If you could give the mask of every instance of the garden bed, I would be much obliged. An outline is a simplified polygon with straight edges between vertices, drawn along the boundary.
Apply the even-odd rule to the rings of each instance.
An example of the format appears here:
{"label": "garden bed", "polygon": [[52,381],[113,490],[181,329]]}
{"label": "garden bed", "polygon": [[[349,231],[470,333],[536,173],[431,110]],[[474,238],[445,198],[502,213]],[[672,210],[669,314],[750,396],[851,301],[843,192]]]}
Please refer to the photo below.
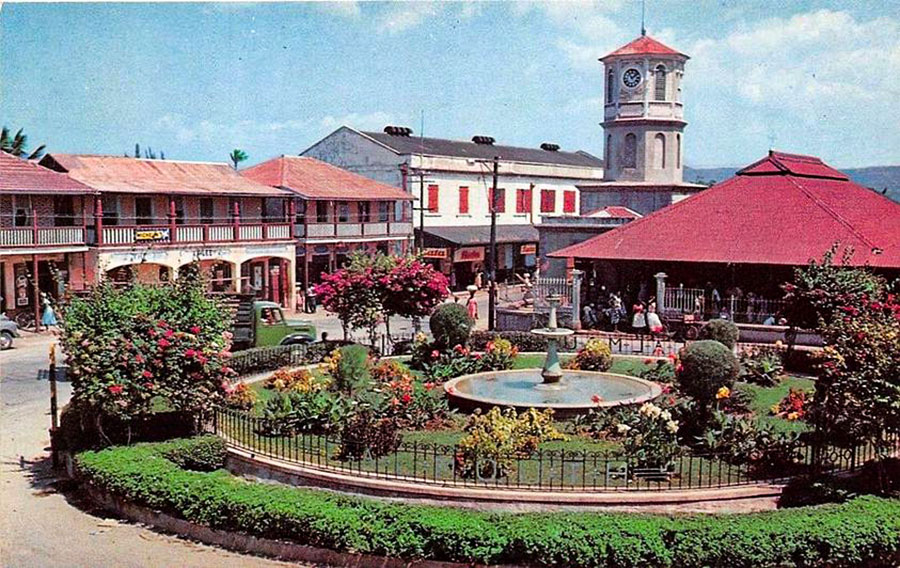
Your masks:
{"label": "garden bed", "polygon": [[745,515],[711,516],[684,515],[670,516],[616,513],[505,514],[387,503],[311,490],[244,481],[218,469],[224,461],[225,446],[212,437],[114,448],[77,456],[78,473],[90,486],[133,504],[153,509],[202,526],[341,551],[394,557],[468,563],[556,566],[626,567],[649,566],[684,568],[706,566],[753,567],[776,566],[894,566],[900,559],[900,501],[870,497],[857,498],[847,503]]}

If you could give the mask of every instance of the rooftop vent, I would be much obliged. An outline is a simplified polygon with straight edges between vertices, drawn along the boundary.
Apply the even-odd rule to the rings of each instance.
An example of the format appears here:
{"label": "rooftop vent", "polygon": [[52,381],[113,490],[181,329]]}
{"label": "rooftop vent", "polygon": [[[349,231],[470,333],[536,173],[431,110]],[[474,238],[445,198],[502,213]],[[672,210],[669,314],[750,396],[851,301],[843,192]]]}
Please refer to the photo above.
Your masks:
{"label": "rooftop vent", "polygon": [[493,145],[495,141],[494,137],[486,136],[482,136],[478,135],[473,137],[472,141],[477,144],[488,145]]}
{"label": "rooftop vent", "polygon": [[555,152],[559,150],[560,146],[557,144],[552,143],[548,143],[544,142],[540,146],[541,149],[550,152]]}
{"label": "rooftop vent", "polygon": [[399,126],[388,125],[382,130],[387,134],[393,136],[397,136],[408,137],[413,133],[412,129],[407,127]]}

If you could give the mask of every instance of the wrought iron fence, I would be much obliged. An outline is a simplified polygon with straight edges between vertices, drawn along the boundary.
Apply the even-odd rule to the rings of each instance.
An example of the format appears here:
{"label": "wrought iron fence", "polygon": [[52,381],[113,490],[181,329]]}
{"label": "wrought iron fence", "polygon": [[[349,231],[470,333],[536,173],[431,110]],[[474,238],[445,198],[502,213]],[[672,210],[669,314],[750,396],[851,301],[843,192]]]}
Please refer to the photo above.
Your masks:
{"label": "wrought iron fence", "polygon": [[[281,428],[275,421],[234,410],[216,410],[210,429],[224,438],[229,445],[251,453],[318,470],[345,473],[361,476],[448,486],[502,487],[520,490],[605,491],[672,490],[728,487],[785,481],[794,476],[807,473],[832,473],[855,470],[876,455],[875,448],[869,445],[852,448],[799,444],[760,451],[755,458],[740,462],[728,453],[683,454],[663,466],[644,463],[640,457],[616,451],[599,451],[556,449],[540,449],[530,455],[460,455],[455,445],[414,442],[401,442],[394,452],[384,455],[372,455],[368,450],[343,452],[341,439],[319,434],[300,432],[273,434]],[[892,435],[889,441],[895,453],[900,449],[900,437]],[[361,453],[362,457],[340,458]]]}
{"label": "wrought iron fence", "polygon": [[547,297],[551,295],[558,295],[561,299],[560,306],[567,306],[571,304],[572,298],[573,283],[565,278],[554,278],[542,277],[536,279],[532,292],[534,299],[536,309],[549,308],[547,301]]}
{"label": "wrought iron fence", "polygon": [[704,289],[694,288],[666,288],[665,293],[665,303],[664,316],[668,318],[679,318],[685,315],[692,315],[701,321],[723,317],[738,323],[762,324],[768,321],[775,325],[784,312],[785,302],[781,299],[771,299],[751,294],[744,296],[723,296],[707,293]]}

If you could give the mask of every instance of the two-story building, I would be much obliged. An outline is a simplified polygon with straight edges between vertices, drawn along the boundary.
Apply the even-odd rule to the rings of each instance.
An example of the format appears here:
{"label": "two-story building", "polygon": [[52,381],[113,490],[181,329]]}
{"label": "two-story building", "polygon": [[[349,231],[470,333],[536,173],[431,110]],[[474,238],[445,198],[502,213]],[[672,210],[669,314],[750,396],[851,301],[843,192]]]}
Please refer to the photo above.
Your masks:
{"label": "two-story building", "polygon": [[28,161],[0,152],[0,313],[6,312],[12,318],[18,313],[37,314],[40,308],[40,294],[45,293],[56,298],[67,284],[80,289],[91,278],[88,257],[88,233],[89,215],[97,191],[63,174],[48,170]]}
{"label": "two-story building", "polygon": [[497,145],[492,137],[478,136],[468,141],[413,136],[411,128],[388,126],[381,132],[364,132],[343,126],[302,153],[395,187],[401,187],[416,200],[412,220],[428,258],[459,288],[472,283],[475,272],[485,267],[490,232],[493,158],[498,158],[497,207],[498,278],[532,269],[536,264],[538,233],[535,228],[542,214],[577,215],[579,210],[579,184],[599,183],[603,178],[603,161],[587,153],[563,151],[555,144],[546,143],[537,148]]}
{"label": "two-story building", "polygon": [[306,288],[312,283],[319,282],[321,273],[332,271],[341,266],[352,251],[401,255],[409,251],[413,231],[408,204],[413,198],[404,191],[312,158],[291,156],[281,156],[240,171],[242,175],[250,180],[289,192],[293,195],[294,235],[296,239],[296,281]]}
{"label": "two-story building", "polygon": [[93,192],[91,204],[81,212],[90,253],[85,256],[88,274],[117,280],[130,278],[133,271],[139,281],[150,283],[171,280],[182,266],[196,261],[207,272],[212,290],[252,292],[260,297],[291,306],[293,294],[295,247],[291,227],[291,200],[286,192],[245,178],[225,163],[155,160],[99,155],[49,154],[39,162],[42,166],[68,175]]}

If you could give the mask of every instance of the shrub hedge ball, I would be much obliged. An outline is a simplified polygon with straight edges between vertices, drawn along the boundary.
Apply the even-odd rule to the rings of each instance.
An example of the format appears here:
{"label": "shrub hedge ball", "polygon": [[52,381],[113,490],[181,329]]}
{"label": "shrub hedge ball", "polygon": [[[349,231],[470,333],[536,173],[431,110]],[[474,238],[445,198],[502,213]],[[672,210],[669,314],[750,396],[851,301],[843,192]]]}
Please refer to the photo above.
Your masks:
{"label": "shrub hedge ball", "polygon": [[680,350],[679,357],[679,365],[676,376],[680,389],[688,396],[702,404],[707,405],[713,402],[718,391],[723,387],[731,388],[738,377],[740,367],[738,359],[730,349],[718,341],[710,340],[701,340],[689,344]]}
{"label": "shrub hedge ball", "polygon": [[466,309],[462,304],[454,303],[445,303],[436,308],[429,321],[431,331],[438,346],[446,348],[451,348],[457,345],[466,345],[471,331],[475,322],[470,318]]}
{"label": "shrub hedge ball", "polygon": [[705,324],[700,330],[699,339],[704,340],[714,340],[719,342],[729,348],[734,348],[739,338],[740,333],[738,326],[729,320],[721,319],[713,319]]}

